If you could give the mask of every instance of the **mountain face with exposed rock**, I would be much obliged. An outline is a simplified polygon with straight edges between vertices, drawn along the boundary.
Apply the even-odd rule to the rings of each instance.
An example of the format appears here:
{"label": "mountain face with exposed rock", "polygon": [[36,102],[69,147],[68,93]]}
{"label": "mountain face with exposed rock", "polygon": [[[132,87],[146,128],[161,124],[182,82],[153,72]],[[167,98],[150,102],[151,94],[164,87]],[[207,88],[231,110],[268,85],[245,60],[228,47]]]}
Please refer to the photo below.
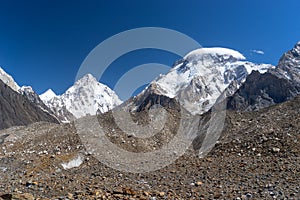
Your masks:
{"label": "mountain face with exposed rock", "polygon": [[235,50],[216,47],[218,48],[204,48],[198,49],[189,53],[181,60],[176,62],[175,66],[165,75],[162,75],[157,78],[141,93],[134,98],[132,98],[128,104],[132,107],[132,110],[141,110],[146,109],[155,104],[165,105],[167,103],[161,101],[161,99],[165,99],[170,105],[174,105],[174,100],[176,100],[180,105],[193,114],[201,114],[206,112],[212,107],[223,92],[230,86],[233,94],[246,79],[246,78],[251,72],[256,70],[263,74],[270,69],[274,68],[274,66],[267,64],[257,64],[246,61],[244,56]]}
{"label": "mountain face with exposed rock", "polygon": [[247,79],[237,92],[228,99],[227,106],[229,109],[246,111],[257,110],[276,104],[284,102],[293,98],[300,94],[300,41],[294,47],[294,48],[284,54],[280,59],[278,64],[276,68],[270,69],[265,73],[263,74],[256,72],[251,73],[247,78]]}
{"label": "mountain face with exposed rock", "polygon": [[271,71],[272,73],[277,75],[278,77],[285,78],[295,83],[296,83],[300,84],[300,40],[294,47],[294,48],[289,51],[285,52],[280,59],[276,69]]}
{"label": "mountain face with exposed rock", "polygon": [[9,127],[14,126],[27,125],[35,122],[42,121],[57,123],[59,122],[55,117],[48,113],[44,111],[38,106],[36,105],[24,96],[19,93],[15,91],[9,86],[5,84],[1,79],[0,81],[0,114],[1,112],[0,119],[0,129],[8,128]]}
{"label": "mountain face with exposed rock", "polygon": [[1,91],[0,100],[0,108],[1,112],[0,121],[0,129],[7,128],[12,126],[27,125],[34,122],[42,121],[58,123],[59,121],[56,117],[33,90],[30,86],[24,86],[20,87],[15,81],[12,76],[8,74],[0,67],[0,78],[1,84],[0,93]]}
{"label": "mountain face with exposed rock", "polygon": [[46,106],[37,93],[33,90],[31,86],[23,86],[17,91],[21,94],[37,106],[45,112],[48,113],[58,120],[59,120],[56,116],[50,109],[50,108]]}
{"label": "mountain face with exposed rock", "polygon": [[62,95],[56,95],[51,89],[47,90],[43,95],[39,95],[29,86],[24,86],[20,87],[14,80],[13,77],[8,74],[0,67],[0,79],[9,87],[14,91],[18,93],[27,99],[37,107],[38,107],[43,111],[47,113],[61,122],[69,122],[81,117],[88,115],[93,115],[103,113],[121,104],[122,102],[116,94],[107,86],[98,82],[92,75],[88,74],[79,80]]}

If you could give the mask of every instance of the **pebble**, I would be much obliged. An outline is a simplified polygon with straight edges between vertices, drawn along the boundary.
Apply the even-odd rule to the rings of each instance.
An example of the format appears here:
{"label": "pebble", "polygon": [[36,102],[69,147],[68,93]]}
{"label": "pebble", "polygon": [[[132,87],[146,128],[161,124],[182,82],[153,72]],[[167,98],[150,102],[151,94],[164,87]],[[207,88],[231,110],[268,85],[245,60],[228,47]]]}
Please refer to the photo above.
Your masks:
{"label": "pebble", "polygon": [[202,181],[198,181],[197,183],[196,181],[196,186],[200,186],[204,183]]}
{"label": "pebble", "polygon": [[274,153],[279,153],[280,152],[280,148],[273,147],[272,150]]}
{"label": "pebble", "polygon": [[159,192],[159,196],[161,197],[165,196],[165,192]]}
{"label": "pebble", "polygon": [[34,200],[35,199],[33,195],[29,193],[26,193],[22,194],[16,194],[12,195],[12,200]]}

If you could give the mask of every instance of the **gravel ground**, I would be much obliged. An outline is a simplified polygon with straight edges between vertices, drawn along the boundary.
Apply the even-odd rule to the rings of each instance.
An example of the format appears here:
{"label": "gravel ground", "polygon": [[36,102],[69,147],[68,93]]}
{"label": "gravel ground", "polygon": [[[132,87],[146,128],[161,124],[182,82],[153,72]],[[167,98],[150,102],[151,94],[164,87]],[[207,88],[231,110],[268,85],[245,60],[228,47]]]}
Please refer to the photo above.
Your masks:
{"label": "gravel ground", "polygon": [[[45,123],[36,123],[26,127],[14,127],[0,132],[0,195],[2,199],[147,199],[151,200],[160,199],[287,199],[300,199],[300,98],[255,112],[242,113],[229,111],[227,113],[225,128],[219,141],[210,153],[205,158],[199,158],[195,147],[191,147],[186,153],[172,164],[157,171],[145,173],[128,173],[117,171],[106,166],[86,152],[72,124],[60,125]],[[132,137],[126,138],[110,131],[115,129],[115,124],[106,123],[105,127],[111,140],[123,148],[134,151],[132,144],[136,143],[137,151],[150,151],[153,147],[160,148],[160,143],[169,141],[170,137],[157,137],[145,143],[144,150],[142,140],[136,140]],[[81,165],[77,167],[66,169],[61,165],[78,158]],[[169,118],[168,131],[172,132],[176,127],[172,121],[176,121],[177,114]],[[107,114],[99,118],[101,122],[111,120],[111,116]],[[155,141],[161,142],[157,145]]]}

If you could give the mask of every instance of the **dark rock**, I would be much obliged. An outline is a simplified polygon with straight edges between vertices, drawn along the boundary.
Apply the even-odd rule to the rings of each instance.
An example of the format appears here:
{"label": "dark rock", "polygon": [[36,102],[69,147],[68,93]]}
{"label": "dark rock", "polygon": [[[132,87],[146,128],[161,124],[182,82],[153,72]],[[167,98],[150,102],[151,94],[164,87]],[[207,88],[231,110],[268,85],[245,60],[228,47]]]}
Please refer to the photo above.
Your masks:
{"label": "dark rock", "polygon": [[0,114],[1,112],[0,119],[0,129],[9,128],[7,127],[15,126],[26,125],[30,124],[34,122],[43,121],[49,122],[58,123],[58,120],[50,114],[44,111],[24,96],[16,92],[9,87],[0,80]]}
{"label": "dark rock", "polygon": [[139,112],[147,110],[149,110],[152,106],[157,104],[165,108],[175,109],[176,110],[180,110],[180,107],[178,103],[175,99],[167,97],[168,96],[160,95],[160,94],[156,92],[156,86],[155,84],[151,84],[147,89],[146,92],[132,99],[131,99],[134,105],[137,106],[137,110],[135,111]]}
{"label": "dark rock", "polygon": [[264,74],[260,74],[260,73],[254,70],[247,78],[245,82],[237,91],[234,95],[228,98],[227,107],[232,110],[240,110],[245,111],[258,110],[276,104],[281,103],[293,98],[299,94],[300,94],[300,86],[296,83],[292,82],[287,79],[280,78],[273,74],[268,72]]}
{"label": "dark rock", "polygon": [[287,52],[281,57],[277,66],[275,69],[269,69],[267,73],[261,74],[255,70],[248,76],[246,80],[243,84],[232,96],[228,98],[227,107],[231,110],[249,111],[258,110],[276,104],[284,102],[293,98],[300,94],[300,43],[297,43],[293,49]]}
{"label": "dark rock", "polygon": [[12,194],[3,194],[5,195],[1,195],[0,198],[0,199],[7,200],[11,200],[12,198]]}

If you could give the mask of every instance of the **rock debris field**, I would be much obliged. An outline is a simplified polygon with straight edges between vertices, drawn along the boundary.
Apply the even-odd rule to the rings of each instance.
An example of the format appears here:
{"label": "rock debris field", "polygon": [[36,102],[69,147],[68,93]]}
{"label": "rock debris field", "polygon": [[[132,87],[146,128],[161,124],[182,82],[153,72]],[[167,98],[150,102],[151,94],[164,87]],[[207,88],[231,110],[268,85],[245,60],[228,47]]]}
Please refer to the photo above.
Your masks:
{"label": "rock debris field", "polygon": [[[208,155],[203,158],[199,158],[196,149],[192,147],[182,156],[169,166],[153,172],[141,173],[129,173],[115,170],[103,164],[86,152],[73,124],[66,124],[62,125],[47,123],[37,123],[24,127],[15,127],[0,131],[0,199],[115,199],[146,199],[150,200],[163,199],[244,199],[300,199],[300,97],[290,101],[254,112],[238,112],[228,111],[224,130],[219,141]],[[157,138],[145,144],[144,150],[142,141],[136,140],[131,136],[119,134],[109,114],[99,116],[99,122],[106,122],[105,129],[112,131],[107,135],[114,142],[123,148],[131,151],[135,151],[134,147],[140,150],[150,151],[152,147],[160,148],[163,144],[156,144]],[[168,141],[169,137],[159,137],[159,142]],[[169,131],[176,129],[169,124]]]}

